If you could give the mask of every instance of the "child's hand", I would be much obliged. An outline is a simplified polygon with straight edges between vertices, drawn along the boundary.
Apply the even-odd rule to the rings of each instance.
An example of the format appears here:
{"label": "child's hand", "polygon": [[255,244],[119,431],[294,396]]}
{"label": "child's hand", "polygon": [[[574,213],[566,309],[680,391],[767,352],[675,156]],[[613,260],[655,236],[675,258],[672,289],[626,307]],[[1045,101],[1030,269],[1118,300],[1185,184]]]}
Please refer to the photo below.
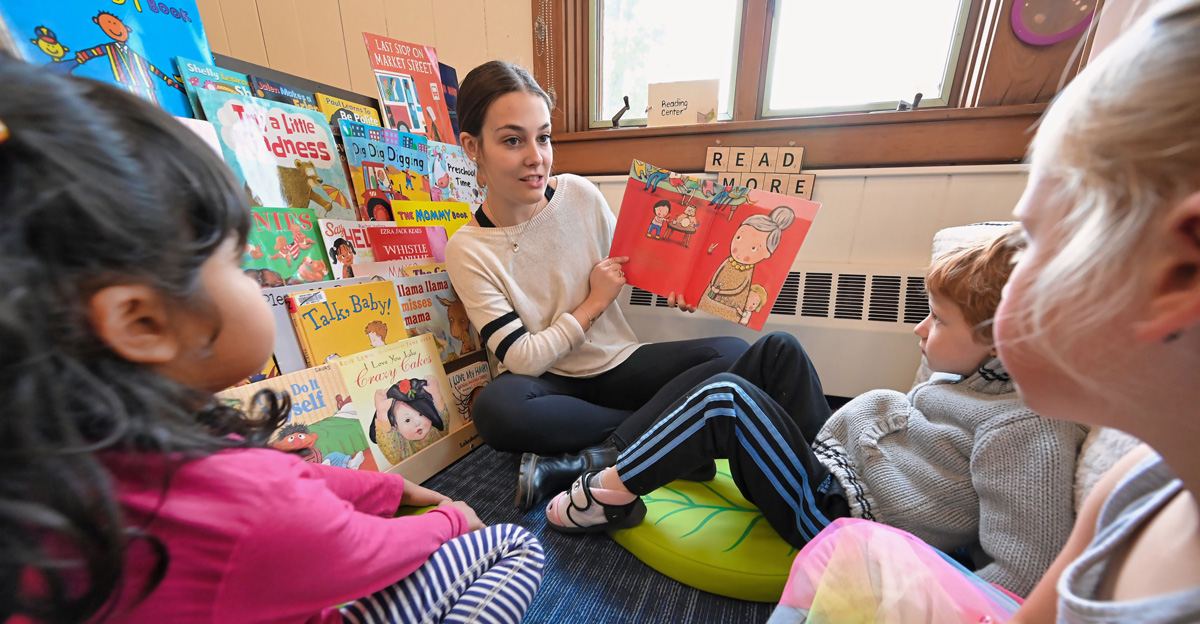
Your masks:
{"label": "child's hand", "polygon": [[444,502],[452,502],[450,498],[444,495],[432,490],[410,482],[406,482],[400,503],[401,506],[425,507],[430,506],[439,505]]}
{"label": "child's hand", "polygon": [[469,531],[476,531],[487,527],[478,517],[474,510],[463,501],[455,501],[447,500],[438,504],[439,508],[447,506],[453,507],[458,509],[463,513],[467,520]]}

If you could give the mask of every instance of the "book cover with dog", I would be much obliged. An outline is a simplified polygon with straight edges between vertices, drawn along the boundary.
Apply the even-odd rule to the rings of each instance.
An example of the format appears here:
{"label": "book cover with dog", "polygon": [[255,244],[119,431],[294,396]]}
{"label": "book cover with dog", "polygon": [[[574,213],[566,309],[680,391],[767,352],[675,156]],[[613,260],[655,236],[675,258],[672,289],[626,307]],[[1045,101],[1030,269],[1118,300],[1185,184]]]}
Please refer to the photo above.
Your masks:
{"label": "book cover with dog", "polygon": [[305,208],[254,208],[251,213],[251,225],[241,266],[265,288],[306,283],[320,282],[331,279],[327,255],[318,231],[318,221],[313,210]]}
{"label": "book cover with dog", "polygon": [[442,84],[437,54],[432,46],[417,45],[365,32],[363,37],[376,78],[381,109],[386,127],[404,132],[421,135],[429,140],[457,145],[458,139],[453,130]]}
{"label": "book cover with dog", "polygon": [[182,80],[175,70],[173,59],[179,55],[210,64],[213,59],[196,0],[168,0],[149,2],[66,0],[47,2],[23,0],[2,0],[0,4],[0,47],[10,49],[17,57],[51,72],[106,82],[157,104],[174,116],[191,117],[192,111]]}
{"label": "book cover with dog", "polygon": [[331,130],[324,116],[316,111],[244,95],[202,90],[196,94],[208,120],[215,125],[227,163],[244,187],[253,205],[292,208],[312,208],[320,218],[355,219],[356,215]]}
{"label": "book cover with dog", "polygon": [[262,405],[255,402],[256,395],[263,390],[289,394],[291,401],[291,410],[284,424],[272,434],[268,445],[276,449],[298,453],[305,461],[360,470],[378,471],[377,451],[369,441],[367,433],[368,421],[361,419],[341,374],[332,365],[327,364],[220,391],[216,396],[226,404],[252,415]]}
{"label": "book cover with dog", "polygon": [[367,283],[331,288],[322,288],[288,295],[286,300],[289,314],[306,362],[311,367],[328,361],[397,342],[408,337],[398,302],[395,286],[387,281],[372,281]]}
{"label": "book cover with dog", "polygon": [[672,292],[683,294],[686,303],[725,319],[761,331],[821,205],[811,201],[755,189],[720,185],[713,181],[686,176],[635,160],[626,186],[610,255],[631,258],[623,267],[627,283],[665,297]]}
{"label": "book cover with dog", "polygon": [[465,425],[460,415],[445,372],[437,354],[432,335],[424,334],[386,346],[339,359],[334,365],[340,373],[354,403],[364,418],[380,470],[391,470]]}

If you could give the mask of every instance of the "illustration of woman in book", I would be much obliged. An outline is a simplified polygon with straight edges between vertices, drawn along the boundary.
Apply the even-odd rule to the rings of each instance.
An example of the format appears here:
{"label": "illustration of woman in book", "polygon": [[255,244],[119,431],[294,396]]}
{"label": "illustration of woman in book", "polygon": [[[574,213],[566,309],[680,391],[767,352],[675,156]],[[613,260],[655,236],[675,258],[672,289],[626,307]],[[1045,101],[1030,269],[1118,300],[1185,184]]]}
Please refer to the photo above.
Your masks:
{"label": "illustration of woman in book", "polygon": [[385,347],[388,330],[387,324],[380,320],[373,320],[366,325],[365,332],[372,348]]}
{"label": "illustration of woman in book", "polygon": [[353,268],[354,259],[356,252],[352,244],[347,239],[339,237],[335,240],[333,246],[329,249],[331,263],[336,265],[339,261],[343,264],[342,273],[342,278],[350,278],[354,277]]}
{"label": "illustration of woman in book", "polygon": [[756,264],[771,257],[780,243],[783,231],[792,225],[795,219],[793,210],[786,206],[778,206],[768,215],[753,215],[745,219],[736,231],[730,243],[730,257],[722,263],[714,274],[697,308],[732,321],[740,323],[750,297],[754,268]]}
{"label": "illustration of woman in book", "polygon": [[767,293],[763,287],[757,284],[750,285],[750,292],[748,296],[746,305],[741,316],[740,324],[748,326],[751,316],[765,307],[768,297]]}
{"label": "illustration of woman in book", "polygon": [[[445,422],[448,415],[441,403],[441,397],[436,380],[432,376],[424,379],[411,378],[403,380],[384,389],[376,389],[374,396],[376,412],[369,429],[369,439],[380,447],[381,451],[391,464],[396,464],[422,446],[424,442],[436,440],[445,429]],[[435,428],[439,433],[430,435]]]}

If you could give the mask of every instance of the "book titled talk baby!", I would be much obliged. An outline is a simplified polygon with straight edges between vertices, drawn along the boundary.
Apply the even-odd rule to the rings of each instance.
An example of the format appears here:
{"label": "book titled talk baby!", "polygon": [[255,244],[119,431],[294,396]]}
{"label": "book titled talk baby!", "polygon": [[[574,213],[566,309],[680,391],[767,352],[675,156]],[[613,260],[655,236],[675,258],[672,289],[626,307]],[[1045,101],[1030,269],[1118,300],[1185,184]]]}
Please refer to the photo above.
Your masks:
{"label": "book titled talk baby!", "polygon": [[254,205],[314,209],[321,218],[356,219],[340,159],[328,123],[320,112],[243,95],[201,90],[196,93],[207,119],[216,127],[226,161],[245,187]]}
{"label": "book titled talk baby!", "polygon": [[[440,361],[431,335],[424,334],[376,349],[339,359],[334,365],[340,372],[355,405],[368,423],[368,436],[377,452],[376,460],[381,470],[391,469],[464,425],[448,379]],[[386,287],[394,288],[388,281]]]}
{"label": "book titled talk baby!", "polygon": [[394,343],[408,337],[398,303],[395,287],[389,280],[310,291],[288,295],[287,305],[305,360],[311,367],[348,355]]}
{"label": "book titled talk baby!", "polygon": [[763,191],[722,185],[673,172],[635,160],[627,183],[610,255],[631,257],[624,269],[627,283],[666,297],[670,292],[683,293],[685,300],[699,309],[758,330],[762,328],[792,266],[820,205],[806,200]]}
{"label": "book titled talk baby!", "polygon": [[[277,449],[297,453],[308,462],[361,470],[378,471],[377,450],[368,440],[367,429],[362,420],[340,373],[330,365],[326,364],[223,391],[215,395],[226,404],[251,413],[262,406],[254,402],[258,392],[265,390],[288,394],[291,399],[291,410],[285,422],[269,439],[268,445]],[[371,416],[369,409],[364,415]]]}

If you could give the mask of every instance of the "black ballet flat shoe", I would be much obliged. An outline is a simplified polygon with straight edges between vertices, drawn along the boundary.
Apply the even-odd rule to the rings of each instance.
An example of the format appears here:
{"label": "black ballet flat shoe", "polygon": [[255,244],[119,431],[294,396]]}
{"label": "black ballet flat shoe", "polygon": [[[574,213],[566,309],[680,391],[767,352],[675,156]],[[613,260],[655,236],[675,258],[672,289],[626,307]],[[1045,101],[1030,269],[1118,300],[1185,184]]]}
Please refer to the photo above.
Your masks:
{"label": "black ballet flat shoe", "polygon": [[549,497],[569,487],[575,478],[587,471],[600,470],[615,464],[619,453],[619,445],[613,436],[596,446],[585,448],[577,454],[563,454],[555,456],[540,456],[533,453],[524,453],[521,460],[514,503],[517,508],[527,510]]}

